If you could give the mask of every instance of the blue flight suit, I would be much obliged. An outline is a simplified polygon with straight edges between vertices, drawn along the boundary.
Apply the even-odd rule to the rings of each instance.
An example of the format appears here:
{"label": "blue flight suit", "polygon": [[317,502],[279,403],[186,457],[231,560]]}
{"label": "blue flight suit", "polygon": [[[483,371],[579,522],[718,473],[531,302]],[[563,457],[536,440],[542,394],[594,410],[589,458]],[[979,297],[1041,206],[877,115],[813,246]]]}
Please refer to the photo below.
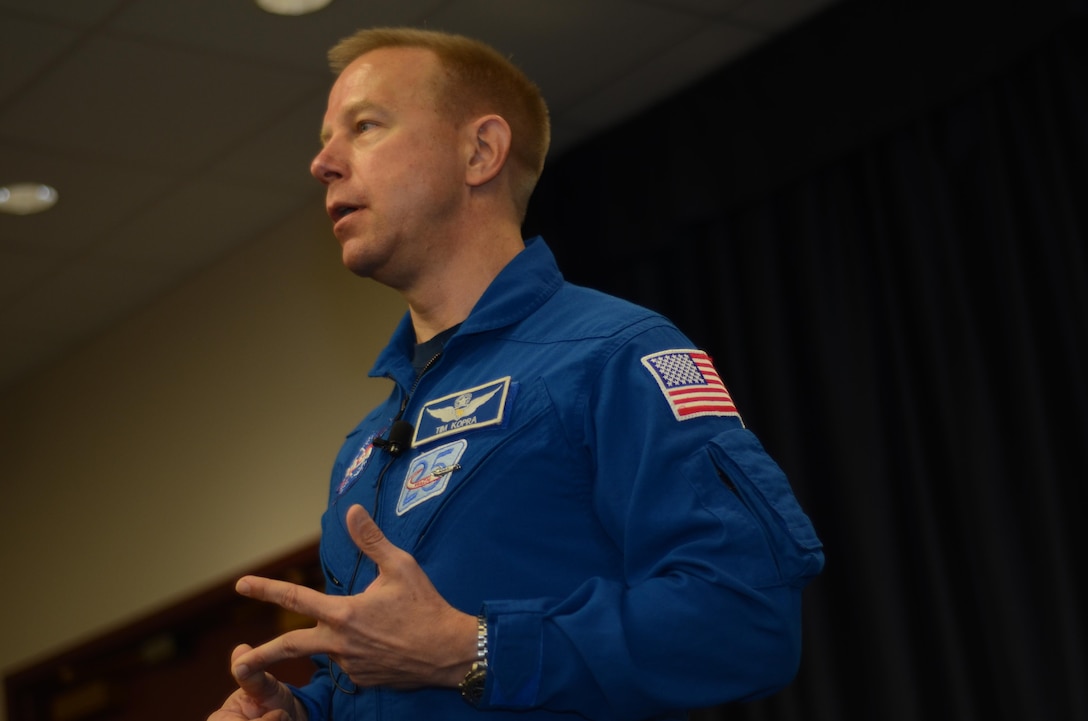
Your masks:
{"label": "blue flight suit", "polygon": [[[708,359],[664,317],[632,304],[564,281],[544,240],[535,238],[507,265],[421,377],[413,371],[414,331],[406,315],[370,374],[394,380],[392,395],[349,434],[334,465],[320,551],[330,594],[359,593],[375,576],[374,564],[359,554],[346,529],[345,514],[353,503],[365,505],[389,540],[412,554],[446,600],[465,613],[486,613],[489,631],[489,677],[479,711],[464,702],[455,688],[403,692],[382,688],[342,693],[325,670],[297,692],[312,719],[570,719],[570,711],[590,719],[684,719],[684,710],[770,694],[792,680],[799,662],[801,589],[823,566],[822,546],[782,472],[743,423]],[[412,423],[411,446],[396,456],[377,446],[398,418]],[[338,683],[348,691],[354,687],[344,675]]]}

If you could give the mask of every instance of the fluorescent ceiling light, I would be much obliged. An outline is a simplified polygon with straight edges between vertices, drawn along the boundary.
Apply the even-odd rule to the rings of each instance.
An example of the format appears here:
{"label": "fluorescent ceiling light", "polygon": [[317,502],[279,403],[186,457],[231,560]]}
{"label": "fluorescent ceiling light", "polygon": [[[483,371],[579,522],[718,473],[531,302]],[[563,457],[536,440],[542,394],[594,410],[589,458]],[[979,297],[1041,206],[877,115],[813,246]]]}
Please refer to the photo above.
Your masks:
{"label": "fluorescent ceiling light", "polygon": [[329,4],[332,0],[255,0],[257,5],[262,9],[268,12],[281,15],[301,15],[315,12],[323,8]]}
{"label": "fluorescent ceiling light", "polygon": [[47,210],[57,202],[59,195],[55,189],[47,185],[36,183],[16,183],[0,187],[0,212],[4,212],[18,215],[27,215]]}

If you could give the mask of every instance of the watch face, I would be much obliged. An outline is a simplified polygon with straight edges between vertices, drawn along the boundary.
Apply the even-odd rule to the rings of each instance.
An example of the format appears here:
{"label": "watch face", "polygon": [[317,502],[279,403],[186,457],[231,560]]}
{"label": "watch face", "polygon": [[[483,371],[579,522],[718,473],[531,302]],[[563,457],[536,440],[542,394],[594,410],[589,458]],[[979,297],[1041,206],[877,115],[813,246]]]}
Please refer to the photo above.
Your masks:
{"label": "watch face", "polygon": [[478,704],[483,695],[485,685],[487,676],[487,666],[476,662],[460,684],[460,690],[463,698],[469,703],[473,705]]}

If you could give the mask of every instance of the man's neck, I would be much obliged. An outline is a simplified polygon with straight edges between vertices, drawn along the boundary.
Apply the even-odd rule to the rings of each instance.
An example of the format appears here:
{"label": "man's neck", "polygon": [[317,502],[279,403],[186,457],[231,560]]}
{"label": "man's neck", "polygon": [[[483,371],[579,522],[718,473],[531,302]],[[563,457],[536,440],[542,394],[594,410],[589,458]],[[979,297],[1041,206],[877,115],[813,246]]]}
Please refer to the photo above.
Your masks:
{"label": "man's neck", "polygon": [[525,247],[519,233],[465,247],[456,254],[438,276],[405,293],[417,341],[425,341],[443,331],[464,321],[490,284],[506,265]]}

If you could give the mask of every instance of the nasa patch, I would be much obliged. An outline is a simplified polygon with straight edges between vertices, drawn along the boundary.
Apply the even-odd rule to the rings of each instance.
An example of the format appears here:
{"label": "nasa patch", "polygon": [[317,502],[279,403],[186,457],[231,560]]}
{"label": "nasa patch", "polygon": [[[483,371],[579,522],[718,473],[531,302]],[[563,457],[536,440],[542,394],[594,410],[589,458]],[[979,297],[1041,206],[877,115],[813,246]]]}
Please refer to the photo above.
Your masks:
{"label": "nasa patch", "polygon": [[501,424],[511,385],[511,377],[507,376],[427,402],[420,411],[411,446],[416,447],[427,442],[466,431]]}
{"label": "nasa patch", "polygon": [[429,499],[441,495],[446,489],[450,478],[453,472],[460,469],[459,461],[467,447],[467,440],[460,439],[425,452],[413,460],[406,475],[395,511],[399,516]]}
{"label": "nasa patch", "polygon": [[374,447],[373,441],[381,433],[374,433],[368,437],[345,472],[336,492],[338,496],[343,494],[359,476],[365,468],[373,452]]}

